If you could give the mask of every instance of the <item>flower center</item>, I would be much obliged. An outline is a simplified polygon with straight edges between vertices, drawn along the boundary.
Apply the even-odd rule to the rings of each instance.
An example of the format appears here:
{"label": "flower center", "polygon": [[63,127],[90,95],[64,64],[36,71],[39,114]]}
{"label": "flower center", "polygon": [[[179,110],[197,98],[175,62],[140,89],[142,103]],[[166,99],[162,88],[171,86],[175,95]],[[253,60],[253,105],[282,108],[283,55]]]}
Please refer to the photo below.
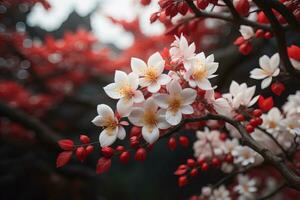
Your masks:
{"label": "flower center", "polygon": [[269,126],[271,129],[275,129],[277,127],[277,123],[273,121],[270,121]]}
{"label": "flower center", "polygon": [[146,110],[143,117],[143,123],[149,127],[152,127],[156,125],[157,124],[157,120],[156,117],[155,112],[154,112],[150,110]]}
{"label": "flower center", "polygon": [[134,96],[134,92],[130,86],[129,85],[125,85],[119,89],[120,94],[126,99],[127,99],[127,100],[132,98]]}
{"label": "flower center", "polygon": [[151,82],[155,81],[156,80],[158,75],[157,70],[152,67],[148,67],[150,68],[147,68],[145,75],[145,78]]}
{"label": "flower center", "polygon": [[104,126],[107,131],[108,135],[109,135],[111,136],[113,132],[116,128],[118,125],[117,121],[113,118],[111,117],[109,117],[105,120],[104,125]]}
{"label": "flower center", "polygon": [[177,98],[172,98],[169,103],[169,107],[172,112],[175,113],[178,111],[181,106],[181,99],[176,97]]}
{"label": "flower center", "polygon": [[206,77],[208,73],[206,67],[204,63],[199,60],[197,61],[196,62],[196,68],[195,68],[193,73],[192,75],[195,80],[200,81]]}

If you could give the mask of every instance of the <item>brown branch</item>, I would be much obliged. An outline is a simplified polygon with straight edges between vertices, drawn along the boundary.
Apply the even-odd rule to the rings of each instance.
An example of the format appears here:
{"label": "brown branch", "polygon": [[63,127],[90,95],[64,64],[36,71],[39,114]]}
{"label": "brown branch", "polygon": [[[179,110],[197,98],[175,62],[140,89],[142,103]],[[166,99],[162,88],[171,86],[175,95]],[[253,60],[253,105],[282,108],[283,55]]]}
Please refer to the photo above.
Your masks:
{"label": "brown branch", "polygon": [[264,196],[257,199],[258,200],[265,200],[269,199],[275,195],[279,192],[286,187],[286,183],[284,182],[282,183],[276,188],[268,194],[267,194]]}
{"label": "brown branch", "polygon": [[290,170],[284,162],[282,158],[275,155],[269,150],[257,143],[248,133],[242,124],[225,116],[208,114],[208,115],[202,117],[194,118],[187,118],[182,120],[179,124],[175,126],[165,133],[162,137],[166,137],[173,134],[175,132],[179,130],[186,123],[192,122],[196,122],[208,120],[221,120],[226,122],[230,124],[236,128],[238,130],[242,137],[242,141],[243,143],[251,148],[258,153],[263,157],[265,161],[269,163],[276,168],[285,179],[287,183],[288,186],[297,190],[300,190],[300,177]]}
{"label": "brown branch", "polygon": [[289,73],[292,76],[296,78],[300,78],[300,71],[294,68],[291,63],[287,52],[287,44],[285,36],[285,33],[281,25],[274,14],[271,8],[264,2],[260,0],[254,0],[255,4],[259,7],[260,7],[269,20],[272,27],[273,32],[277,42],[278,50],[281,59],[284,64],[285,68]]}

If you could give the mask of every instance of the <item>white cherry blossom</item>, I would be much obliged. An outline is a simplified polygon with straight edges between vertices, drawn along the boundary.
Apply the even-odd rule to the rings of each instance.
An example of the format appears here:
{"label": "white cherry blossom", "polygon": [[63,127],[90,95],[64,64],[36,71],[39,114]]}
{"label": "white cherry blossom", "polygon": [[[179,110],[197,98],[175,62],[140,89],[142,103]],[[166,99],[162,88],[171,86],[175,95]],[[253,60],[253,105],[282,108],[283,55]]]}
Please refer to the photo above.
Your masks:
{"label": "white cherry blossom", "polygon": [[241,175],[241,174],[237,176],[238,182],[238,183],[234,188],[235,191],[239,193],[239,195],[238,200],[253,200],[255,199],[257,190],[256,183],[255,179],[251,179],[247,176],[245,175]]}
{"label": "white cherry blossom", "polygon": [[242,36],[245,40],[247,40],[255,36],[255,34],[253,28],[249,26],[241,25],[239,30]]}
{"label": "white cherry blossom", "polygon": [[114,99],[119,99],[118,103],[117,104],[117,111],[123,116],[128,116],[131,110],[134,103],[140,103],[144,101],[144,97],[141,91],[137,90],[138,88],[138,75],[134,73],[131,73],[127,75],[125,72],[117,70],[115,73],[114,82],[104,87],[106,94],[110,97]]}
{"label": "white cherry blossom", "polygon": [[220,187],[213,190],[211,196],[210,194],[209,200],[231,200],[230,193],[225,187],[226,186],[222,185]]}
{"label": "white cherry blossom", "polygon": [[155,142],[159,137],[159,129],[165,129],[170,127],[170,124],[167,123],[165,119],[165,110],[160,109],[159,111],[157,106],[154,101],[153,98],[148,98],[145,102],[143,107],[134,107],[132,111],[128,118],[131,123],[137,126],[143,127],[142,128],[142,135],[145,140],[149,143],[151,144]]}
{"label": "white cherry blossom", "polygon": [[263,122],[262,127],[266,129],[267,131],[276,135],[276,131],[277,133],[280,129],[280,124],[282,119],[283,121],[283,116],[282,116],[280,111],[277,107],[273,107],[267,114],[263,114],[262,116]]}
{"label": "white cherry blossom", "polygon": [[188,88],[182,89],[181,85],[176,81],[174,80],[168,84],[166,88],[167,88],[168,94],[165,94],[161,93],[154,96],[155,101],[158,106],[164,109],[166,109],[166,115],[165,115],[167,122],[171,124],[172,125],[177,125],[182,119],[182,114],[191,114],[194,112],[193,107],[189,104],[192,104],[195,100],[197,95],[196,91],[190,88]]}
{"label": "white cherry blossom", "polygon": [[104,128],[102,132],[100,133],[99,140],[101,146],[103,147],[111,145],[117,138],[122,139],[124,139],[126,135],[125,129],[120,125],[118,120],[115,116],[113,110],[108,106],[104,104],[101,104],[97,106],[98,117],[97,115],[92,121],[96,126],[99,126]]}
{"label": "white cherry blossom", "polygon": [[247,166],[253,164],[257,164],[261,162],[262,161],[262,157],[253,150],[250,148],[246,146],[236,146],[232,152],[233,157],[234,155],[234,163],[239,164],[242,166]]}
{"label": "white cherry blossom", "polygon": [[284,111],[288,116],[297,114],[298,116],[300,113],[300,91],[295,92],[297,93],[288,96],[288,101],[284,104],[283,109]]}
{"label": "white cherry blossom", "polygon": [[183,63],[185,69],[189,69],[191,64],[191,60],[195,55],[195,44],[193,43],[189,45],[187,40],[182,34],[179,39],[176,35],[175,38],[176,38],[174,42],[171,44],[170,53],[172,62],[179,63]]}
{"label": "white cherry blossom", "polygon": [[228,102],[225,98],[221,97],[222,98],[215,99],[214,90],[207,90],[204,97],[208,103],[213,105],[214,110],[219,114],[229,116],[233,115],[232,114],[232,109]]}
{"label": "white cherry blossom", "polygon": [[189,69],[185,69],[187,70],[184,76],[185,80],[188,81],[189,85],[194,88],[194,87],[198,87],[203,90],[209,90],[213,89],[209,80],[207,79],[215,77],[217,75],[213,75],[217,70],[218,66],[218,62],[214,62],[214,55],[212,54],[207,57],[205,55],[202,51],[201,53],[197,54],[191,61],[191,65]]}
{"label": "white cherry blossom", "polygon": [[163,74],[165,62],[160,54],[161,53],[156,52],[150,56],[147,62],[147,65],[143,60],[136,58],[132,58],[131,61],[131,68],[133,72],[139,75],[139,83],[141,87],[147,87],[148,91],[152,93],[155,93],[159,91],[161,87],[161,85],[166,85],[171,79],[168,75],[164,74]]}
{"label": "white cherry blossom", "polygon": [[279,54],[277,53],[270,58],[269,57],[265,55],[261,57],[260,56],[259,62],[260,68],[256,68],[251,71],[250,73],[251,75],[250,76],[251,78],[260,80],[263,79],[263,80],[261,83],[261,88],[264,89],[268,87],[271,83],[272,81],[272,77],[274,77],[278,76],[280,71],[279,66],[280,61]]}

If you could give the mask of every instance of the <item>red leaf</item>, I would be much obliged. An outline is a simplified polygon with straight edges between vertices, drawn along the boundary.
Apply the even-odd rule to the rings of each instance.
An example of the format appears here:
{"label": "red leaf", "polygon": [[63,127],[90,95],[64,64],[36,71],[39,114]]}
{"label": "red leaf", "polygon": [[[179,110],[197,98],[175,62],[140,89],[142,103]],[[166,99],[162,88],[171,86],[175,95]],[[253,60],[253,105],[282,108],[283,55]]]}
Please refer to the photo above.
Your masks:
{"label": "red leaf", "polygon": [[274,105],[273,98],[271,97],[265,98],[262,96],[260,96],[258,100],[258,102],[259,108],[265,112],[269,111],[273,106]]}
{"label": "red leaf", "polygon": [[61,152],[58,156],[56,162],[56,167],[58,168],[63,166],[67,164],[70,160],[72,155],[72,151],[63,151],[65,152]]}
{"label": "red leaf", "polygon": [[64,140],[59,140],[58,143],[61,149],[66,150],[66,151],[73,150],[74,146],[74,142],[72,140],[68,139],[62,139]]}
{"label": "red leaf", "polygon": [[96,173],[99,174],[106,172],[111,166],[111,159],[103,157],[99,159],[97,165],[96,169]]}
{"label": "red leaf", "polygon": [[180,176],[185,174],[186,173],[188,169],[186,165],[180,165],[174,173],[176,175]]}

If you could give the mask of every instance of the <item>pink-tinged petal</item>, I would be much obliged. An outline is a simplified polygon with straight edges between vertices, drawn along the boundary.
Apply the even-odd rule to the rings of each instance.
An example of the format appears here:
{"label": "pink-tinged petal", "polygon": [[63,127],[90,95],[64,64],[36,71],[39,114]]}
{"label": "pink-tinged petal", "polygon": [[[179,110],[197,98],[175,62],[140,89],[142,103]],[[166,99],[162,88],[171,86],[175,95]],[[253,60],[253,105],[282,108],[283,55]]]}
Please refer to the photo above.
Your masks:
{"label": "pink-tinged petal", "polygon": [[110,83],[112,84],[109,84],[103,88],[105,92],[110,98],[115,99],[120,99],[122,96],[120,92],[119,85],[115,83]]}
{"label": "pink-tinged petal", "polygon": [[213,74],[217,71],[218,67],[218,63],[217,63],[213,62],[215,63],[209,63],[207,64],[208,76],[212,75]]}
{"label": "pink-tinged petal", "polygon": [[244,94],[240,93],[236,95],[233,100],[232,105],[234,108],[239,108],[240,104],[241,106],[241,102],[243,99],[243,95]]}
{"label": "pink-tinged petal", "polygon": [[261,82],[261,88],[264,89],[268,87],[271,83],[272,81],[272,77],[269,77],[265,79]]}
{"label": "pink-tinged petal", "polygon": [[233,94],[231,95],[236,96],[240,91],[240,87],[238,83],[234,81],[232,81],[229,89],[230,94]]}
{"label": "pink-tinged petal", "polygon": [[169,110],[167,110],[166,113],[166,120],[169,124],[174,125],[175,125],[179,124],[182,119],[182,115],[180,111],[179,111],[175,113]]}
{"label": "pink-tinged petal", "polygon": [[196,81],[195,81],[191,79],[189,80],[188,80],[190,87],[195,88],[197,86]]}
{"label": "pink-tinged petal", "polygon": [[270,62],[272,70],[273,71],[278,68],[280,62],[280,58],[278,53],[275,54],[271,57]]}
{"label": "pink-tinged petal", "polygon": [[117,133],[118,129],[117,127],[116,129],[112,130],[105,129],[100,133],[99,140],[101,147],[104,147],[109,146],[114,143],[117,137]]}
{"label": "pink-tinged petal", "polygon": [[244,94],[243,98],[244,102],[245,102],[249,103],[253,96],[254,96],[256,88],[256,86],[254,86],[247,88],[246,91],[241,92]]}
{"label": "pink-tinged petal", "polygon": [[164,68],[164,64],[165,62],[159,52],[157,52],[153,54],[149,57],[148,62],[148,67],[152,67],[157,70],[158,74],[161,74],[163,72]]}
{"label": "pink-tinged petal", "polygon": [[213,54],[209,55],[206,59],[206,63],[209,63],[214,62],[214,55]]}
{"label": "pink-tinged petal", "polygon": [[298,61],[294,59],[290,58],[290,60],[292,64],[295,69],[300,70],[300,61]]}
{"label": "pink-tinged petal", "polygon": [[152,144],[159,139],[159,132],[158,128],[154,126],[155,127],[150,127],[144,126],[142,129],[142,135],[146,142],[149,142],[147,143]]}
{"label": "pink-tinged petal", "polygon": [[122,140],[126,137],[126,132],[124,128],[122,127],[124,126],[118,126],[118,128],[117,137]]}
{"label": "pink-tinged petal", "polygon": [[118,70],[115,71],[115,75],[114,79],[115,83],[120,84],[124,84],[128,83],[128,76],[125,72]]}
{"label": "pink-tinged petal", "polygon": [[136,90],[138,91],[135,91],[134,96],[134,103],[140,103],[144,101],[145,100],[143,94],[140,90]]}
{"label": "pink-tinged petal", "polygon": [[250,106],[254,105],[257,101],[259,97],[259,95],[257,95],[257,96],[253,98],[250,102],[248,106],[250,107]]}
{"label": "pink-tinged petal", "polygon": [[167,85],[167,89],[170,94],[172,95],[176,95],[181,93],[182,92],[182,88],[178,81],[174,80],[172,81]]}
{"label": "pink-tinged petal", "polygon": [[162,108],[167,109],[169,105],[169,102],[168,104],[170,97],[168,94],[158,94],[154,96],[154,100],[157,105]]}
{"label": "pink-tinged petal", "polygon": [[104,117],[104,118],[109,117],[113,118],[114,117],[114,113],[112,109],[107,105],[103,104],[101,104],[97,106],[97,111],[99,115],[99,116]]}
{"label": "pink-tinged petal", "polygon": [[158,78],[157,81],[160,85],[165,85],[171,81],[171,80],[170,76],[169,76],[165,74],[161,74]]}
{"label": "pink-tinged petal", "polygon": [[165,114],[166,116],[166,110],[164,109],[160,109],[157,113],[158,116],[157,121],[158,119],[157,127],[160,129],[166,129],[170,127],[171,126],[166,120]]}
{"label": "pink-tinged petal", "polygon": [[182,35],[180,37],[179,44],[179,48],[184,51],[187,49],[188,49],[188,43],[186,38]]}
{"label": "pink-tinged petal", "polygon": [[103,126],[104,125],[104,121],[105,121],[103,117],[98,115],[98,116],[95,117],[92,121],[92,123],[96,125],[97,126]]}
{"label": "pink-tinged petal", "polygon": [[258,79],[263,79],[267,77],[268,75],[263,70],[259,68],[257,68],[253,69],[250,73],[250,75],[251,73],[250,78],[260,80]]}
{"label": "pink-tinged petal", "polygon": [[215,111],[219,114],[227,116],[231,116],[232,109],[231,108],[229,104],[226,99],[222,98],[220,98],[216,100],[213,104]]}
{"label": "pink-tinged petal", "polygon": [[204,52],[202,52],[198,54],[197,53],[196,58],[201,60],[204,61],[205,61],[206,57],[205,59],[205,55]]}
{"label": "pink-tinged petal", "polygon": [[158,92],[159,91],[161,87],[160,84],[156,83],[158,82],[154,82],[150,84],[147,88],[149,92],[154,93]]}
{"label": "pink-tinged petal", "polygon": [[138,126],[143,126],[142,117],[143,119],[144,112],[142,108],[134,108],[131,112],[129,116],[128,117],[129,120],[133,125]]}
{"label": "pink-tinged petal", "polygon": [[183,99],[183,105],[187,105],[191,104],[195,101],[197,94],[196,90],[189,88],[185,88],[184,90],[183,88],[181,95]]}
{"label": "pink-tinged petal", "polygon": [[181,112],[184,114],[190,114],[194,113],[193,107],[189,105],[186,105],[181,108]]}
{"label": "pink-tinged petal", "polygon": [[140,78],[139,81],[140,86],[142,87],[146,87],[150,85],[151,83],[152,82],[145,78]]}
{"label": "pink-tinged petal", "polygon": [[140,76],[143,76],[144,75],[147,68],[147,67],[146,63],[142,60],[137,58],[131,58],[131,67],[132,71]]}
{"label": "pink-tinged petal", "polygon": [[154,99],[150,97],[150,98],[147,99],[144,105],[144,109],[145,111],[149,111],[149,110],[153,112],[156,112],[157,108],[158,110],[158,106],[155,102]]}
{"label": "pink-tinged petal", "polygon": [[279,75],[280,71],[280,69],[278,67],[274,72],[272,76],[275,77]]}
{"label": "pink-tinged petal", "polygon": [[211,90],[212,88],[211,84],[208,79],[203,79],[200,81],[196,81],[198,87],[203,90]]}
{"label": "pink-tinged petal", "polygon": [[270,58],[268,56],[264,55],[265,56],[260,57],[259,62],[260,67],[267,72],[273,71],[272,70],[272,69],[270,65]]}
{"label": "pink-tinged petal", "polygon": [[120,115],[124,117],[129,115],[132,109],[133,104],[133,100],[132,98],[130,99],[121,98],[117,103],[117,110]]}
{"label": "pink-tinged petal", "polygon": [[132,89],[135,90],[138,88],[139,82],[139,78],[137,74],[132,72],[128,75],[128,82]]}

